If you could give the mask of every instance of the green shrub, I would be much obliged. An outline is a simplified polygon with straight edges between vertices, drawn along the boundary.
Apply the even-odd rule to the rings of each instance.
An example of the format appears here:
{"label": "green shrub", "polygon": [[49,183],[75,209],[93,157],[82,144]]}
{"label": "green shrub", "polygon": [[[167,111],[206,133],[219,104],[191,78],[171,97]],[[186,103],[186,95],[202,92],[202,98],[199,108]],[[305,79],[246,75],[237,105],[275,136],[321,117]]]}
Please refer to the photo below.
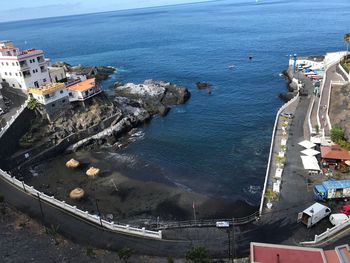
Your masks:
{"label": "green shrub", "polygon": [[22,136],[19,141],[19,144],[21,148],[28,148],[32,147],[35,141],[32,136],[31,134],[26,134]]}
{"label": "green shrub", "polygon": [[340,142],[338,141],[343,141],[344,139],[344,132],[342,128],[338,126],[336,126],[332,128],[330,132],[331,134],[331,140],[336,143]]}
{"label": "green shrub", "polygon": [[206,247],[202,246],[194,246],[196,247],[191,247],[186,253],[186,260],[190,260],[191,262],[198,263],[208,263],[210,262],[210,258],[208,249]]}

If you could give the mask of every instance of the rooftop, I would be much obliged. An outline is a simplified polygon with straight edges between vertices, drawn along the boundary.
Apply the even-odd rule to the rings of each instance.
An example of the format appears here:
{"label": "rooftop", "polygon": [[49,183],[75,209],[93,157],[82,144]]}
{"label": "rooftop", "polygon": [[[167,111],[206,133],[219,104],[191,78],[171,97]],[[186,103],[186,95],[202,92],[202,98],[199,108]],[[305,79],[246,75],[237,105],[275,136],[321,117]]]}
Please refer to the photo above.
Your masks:
{"label": "rooftop", "polygon": [[254,263],[290,263],[302,263],[306,262],[311,263],[327,263],[325,255],[322,249],[301,247],[293,246],[277,245],[273,244],[259,243],[252,242],[250,250],[251,250],[251,262]]}
{"label": "rooftop", "polygon": [[338,145],[333,145],[331,146],[321,146],[321,157],[325,159],[345,160],[350,160],[350,156],[349,151],[346,150],[342,148]]}
{"label": "rooftop", "polygon": [[68,90],[77,91],[78,91],[82,92],[87,90],[96,86],[95,79],[96,78],[90,78],[92,79],[87,79],[83,81],[79,82],[75,84],[73,84],[67,87]]}
{"label": "rooftop", "polygon": [[65,88],[65,84],[63,83],[49,83],[43,86],[38,87],[40,88],[29,88],[28,91],[29,93],[41,95],[45,95],[53,92],[57,90]]}

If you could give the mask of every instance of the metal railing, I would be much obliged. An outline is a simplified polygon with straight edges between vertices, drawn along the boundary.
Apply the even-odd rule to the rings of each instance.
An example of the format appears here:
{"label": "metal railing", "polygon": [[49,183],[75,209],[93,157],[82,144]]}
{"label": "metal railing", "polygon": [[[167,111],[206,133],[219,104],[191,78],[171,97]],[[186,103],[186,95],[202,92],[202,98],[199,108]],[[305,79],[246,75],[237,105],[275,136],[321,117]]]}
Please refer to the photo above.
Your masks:
{"label": "metal railing", "polygon": [[162,239],[162,231],[155,231],[147,230],[143,227],[144,228],[136,228],[129,225],[122,225],[107,221],[103,219],[97,215],[92,215],[87,211],[83,211],[79,209],[75,206],[71,206],[64,201],[57,200],[54,196],[49,196],[37,190],[32,186],[30,186],[19,180],[11,176],[4,171],[0,169],[0,177],[5,180],[9,183],[29,194],[34,198],[39,198],[55,206],[55,207],[63,209],[65,211],[72,213],[80,218],[101,226],[115,232],[127,234],[140,236],[155,239]]}
{"label": "metal railing", "polygon": [[259,211],[257,211],[252,214],[248,216],[239,218],[223,219],[203,219],[191,220],[183,221],[161,222],[152,222],[151,224],[154,228],[159,230],[162,229],[189,228],[190,227],[215,227],[217,222],[228,222],[230,226],[235,226],[247,224],[251,222],[255,221],[259,219]]}

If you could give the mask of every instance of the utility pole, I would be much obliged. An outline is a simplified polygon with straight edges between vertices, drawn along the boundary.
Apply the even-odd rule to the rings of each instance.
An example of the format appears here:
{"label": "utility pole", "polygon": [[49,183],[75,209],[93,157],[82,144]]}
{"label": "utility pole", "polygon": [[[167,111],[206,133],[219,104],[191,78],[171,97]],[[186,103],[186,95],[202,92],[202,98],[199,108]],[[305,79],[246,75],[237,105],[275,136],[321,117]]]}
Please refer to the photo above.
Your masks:
{"label": "utility pole", "polygon": [[103,227],[101,216],[101,215],[98,204],[98,199],[95,199],[96,206],[98,213],[101,227],[102,226]]}
{"label": "utility pole", "polygon": [[235,256],[235,235],[234,222],[234,218],[232,221],[232,263],[234,262]]}
{"label": "utility pole", "polygon": [[231,245],[230,238],[231,240],[230,235],[230,230],[231,232],[230,228],[230,226],[227,231],[228,235],[228,258],[230,263],[231,259]]}
{"label": "utility pole", "polygon": [[44,215],[42,206],[41,201],[40,195],[38,192],[37,195],[39,203],[40,211],[41,211],[42,221],[44,224]]}

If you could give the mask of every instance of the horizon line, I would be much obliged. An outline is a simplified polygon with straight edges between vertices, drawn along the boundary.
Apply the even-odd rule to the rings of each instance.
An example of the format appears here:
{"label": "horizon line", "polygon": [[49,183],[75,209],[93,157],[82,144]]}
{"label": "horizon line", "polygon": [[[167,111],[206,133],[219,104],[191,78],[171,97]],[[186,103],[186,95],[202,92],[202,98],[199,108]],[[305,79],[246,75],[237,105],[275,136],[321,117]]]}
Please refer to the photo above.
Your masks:
{"label": "horizon line", "polygon": [[33,18],[25,19],[14,20],[0,21],[0,24],[11,23],[29,21],[41,20],[45,19],[56,18],[62,18],[66,17],[81,16],[97,14],[103,14],[117,12],[126,11],[141,10],[155,8],[169,7],[180,6],[193,5],[207,3],[214,2],[227,1],[225,0],[200,0],[202,1],[185,3],[174,4],[164,5],[148,6],[144,7],[128,8],[105,11],[95,12],[79,13],[75,14],[63,15],[52,16],[46,17]]}

